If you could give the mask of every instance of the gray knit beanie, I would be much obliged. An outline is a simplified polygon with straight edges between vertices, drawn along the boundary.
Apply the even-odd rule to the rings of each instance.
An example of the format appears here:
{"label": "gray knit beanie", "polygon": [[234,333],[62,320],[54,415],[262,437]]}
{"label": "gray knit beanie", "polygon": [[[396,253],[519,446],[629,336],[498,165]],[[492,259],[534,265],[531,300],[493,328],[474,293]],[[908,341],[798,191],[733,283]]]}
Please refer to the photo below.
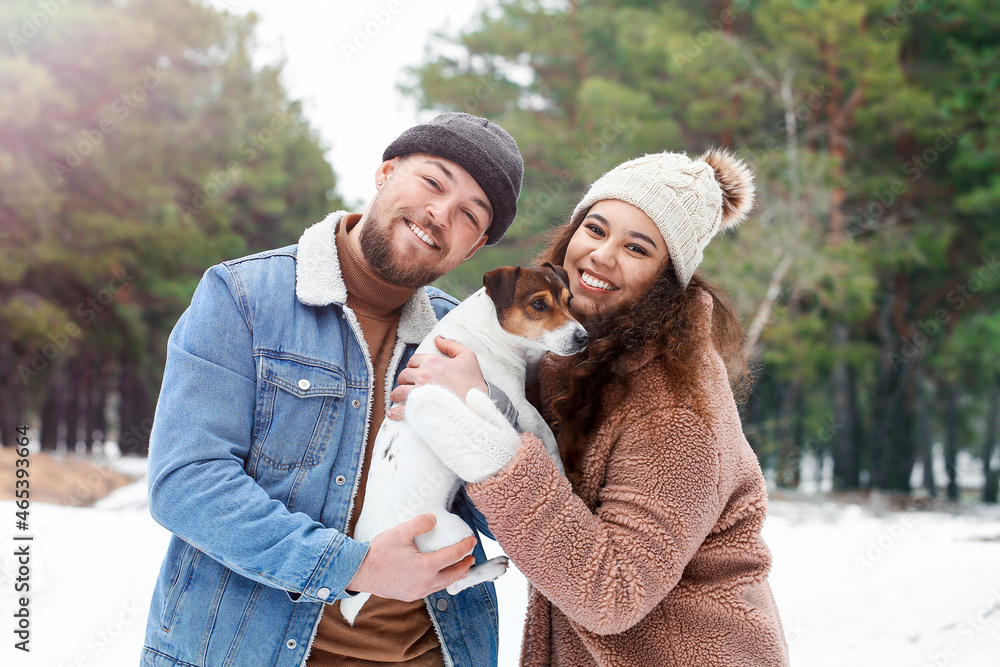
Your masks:
{"label": "gray knit beanie", "polygon": [[572,219],[575,224],[597,201],[609,199],[619,200],[639,208],[655,223],[663,237],[680,284],[685,288],[702,260],[704,248],[719,230],[735,228],[746,217],[753,205],[754,193],[753,174],[741,160],[723,149],[711,149],[694,161],[684,154],[667,152],[643,156],[621,164],[598,179],[575,208]]}
{"label": "gray knit beanie", "polygon": [[383,161],[399,156],[415,153],[425,153],[442,157],[457,163],[473,177],[486,194],[493,209],[493,220],[487,231],[487,245],[493,245],[500,240],[516,217],[516,204],[520,191],[523,173],[523,161],[515,140],[502,128],[486,119],[459,112],[450,112],[439,115],[427,123],[415,126],[405,131],[384,150]]}

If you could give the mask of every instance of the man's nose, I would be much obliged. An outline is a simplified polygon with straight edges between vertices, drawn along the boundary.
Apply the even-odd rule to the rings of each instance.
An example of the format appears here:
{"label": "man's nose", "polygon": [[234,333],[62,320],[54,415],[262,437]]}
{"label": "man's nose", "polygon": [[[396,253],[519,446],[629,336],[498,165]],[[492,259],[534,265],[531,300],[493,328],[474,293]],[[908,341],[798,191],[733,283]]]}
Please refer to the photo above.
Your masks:
{"label": "man's nose", "polygon": [[451,218],[457,210],[457,206],[448,201],[438,200],[427,203],[426,212],[429,219],[439,227],[446,228],[450,225]]}

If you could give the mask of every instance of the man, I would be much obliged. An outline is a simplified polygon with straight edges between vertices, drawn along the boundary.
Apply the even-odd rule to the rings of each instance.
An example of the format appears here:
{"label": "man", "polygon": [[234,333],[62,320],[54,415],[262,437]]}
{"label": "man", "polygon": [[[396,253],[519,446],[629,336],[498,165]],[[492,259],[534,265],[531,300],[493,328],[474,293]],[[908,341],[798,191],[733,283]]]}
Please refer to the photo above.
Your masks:
{"label": "man", "polygon": [[[208,270],[169,339],[166,368],[151,438],[149,469],[150,510],[155,519],[174,533],[159,575],[149,613],[142,664],[251,667],[255,665],[308,666],[386,664],[480,666],[496,663],[497,637],[496,599],[492,584],[478,585],[452,597],[442,590],[486,557],[474,537],[435,553],[419,554],[412,538],[433,528],[433,515],[421,515],[362,543],[349,537],[363,502],[371,448],[393,384],[421,339],[456,302],[442,292],[424,286],[459,265],[483,245],[497,243],[515,217],[524,164],[513,138],[495,124],[467,114],[448,113],[406,131],[387,148],[374,180],[377,193],[362,215],[337,212],[306,230],[298,244],[223,263]],[[353,628],[346,625],[334,603],[357,592],[374,593]],[[454,508],[471,526],[485,526],[462,493]]]}

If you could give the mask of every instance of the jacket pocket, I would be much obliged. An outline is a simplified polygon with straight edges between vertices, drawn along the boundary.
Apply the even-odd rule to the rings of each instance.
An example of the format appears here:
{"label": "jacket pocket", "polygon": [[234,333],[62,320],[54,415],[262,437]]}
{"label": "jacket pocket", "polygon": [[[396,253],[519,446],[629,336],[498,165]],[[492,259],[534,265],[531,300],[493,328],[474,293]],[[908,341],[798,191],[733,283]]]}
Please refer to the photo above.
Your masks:
{"label": "jacket pocket", "polygon": [[259,360],[259,384],[254,428],[253,461],[250,466],[255,469],[258,463],[282,470],[312,466],[320,460],[332,434],[346,389],[346,379],[340,371],[297,358],[261,356]]}
{"label": "jacket pocket", "polygon": [[201,556],[201,552],[187,543],[180,557],[179,564],[173,581],[164,598],[164,603],[161,618],[161,627],[166,632],[170,632],[175,614],[188,587],[193,573]]}

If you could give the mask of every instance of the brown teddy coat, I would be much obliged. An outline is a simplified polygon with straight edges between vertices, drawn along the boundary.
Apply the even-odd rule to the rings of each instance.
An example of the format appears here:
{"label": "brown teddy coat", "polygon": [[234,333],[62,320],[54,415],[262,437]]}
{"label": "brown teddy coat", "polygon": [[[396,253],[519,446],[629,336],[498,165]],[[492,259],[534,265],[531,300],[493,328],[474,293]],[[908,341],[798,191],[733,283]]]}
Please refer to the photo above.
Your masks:
{"label": "brown teddy coat", "polygon": [[[627,379],[607,386],[589,447],[581,460],[582,481],[577,495],[535,436],[525,433],[515,459],[496,475],[466,488],[474,503],[485,514],[494,535],[530,583],[521,665],[664,667],[789,665],[780,618],[767,580],[772,558],[760,535],[767,508],[766,487],[757,459],[746,441],[722,360],[705,337],[704,388],[708,396],[700,412],[673,396],[665,374],[650,352],[632,361]],[[566,382],[567,363],[548,358],[539,369],[541,406],[547,406]],[[703,323],[710,323],[711,299],[703,292]]]}

